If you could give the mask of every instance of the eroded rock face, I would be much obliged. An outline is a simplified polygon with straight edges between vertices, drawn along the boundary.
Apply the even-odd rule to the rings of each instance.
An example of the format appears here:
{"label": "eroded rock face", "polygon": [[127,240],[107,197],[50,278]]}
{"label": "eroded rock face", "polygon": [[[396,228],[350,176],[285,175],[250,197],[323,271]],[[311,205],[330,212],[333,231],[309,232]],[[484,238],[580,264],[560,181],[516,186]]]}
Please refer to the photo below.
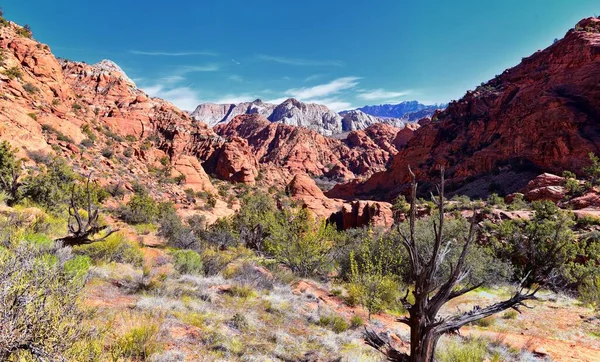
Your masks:
{"label": "eroded rock face", "polygon": [[[190,187],[199,191],[215,191],[205,172],[193,156],[197,153],[212,152],[218,143],[219,137],[205,125],[195,121],[168,102],[150,97],[136,86],[117,65],[110,61],[105,60],[93,65],[56,59],[48,46],[18,34],[19,25],[12,23],[0,28],[0,47],[3,51],[4,64],[0,65],[0,87],[0,140],[7,140],[18,149],[20,157],[31,157],[34,153],[51,154],[56,153],[69,159],[76,172],[91,173],[101,181],[108,177],[114,185],[120,184],[126,188],[139,180],[156,184],[156,178],[150,177],[150,168],[163,167],[163,162],[173,167],[172,175],[185,174],[187,184],[150,185],[157,193],[174,201],[184,197],[183,188]],[[114,156],[108,157],[101,156],[103,147]],[[151,137],[150,147],[145,147],[143,141]],[[83,146],[82,140],[89,141]]]}
{"label": "eroded rock face", "polygon": [[393,218],[392,205],[386,202],[368,201],[361,200],[344,204],[340,211],[331,215],[330,220],[331,221],[337,224],[339,229],[343,229],[356,228],[366,226],[374,226],[391,227],[394,221]]}
{"label": "eroded rock face", "polygon": [[[600,33],[594,30],[599,19],[586,19],[555,44],[526,58],[516,67],[509,69],[474,91],[469,91],[461,100],[451,103],[445,111],[436,114],[433,121],[421,127],[394,158],[388,170],[374,175],[366,182],[339,186],[327,194],[333,197],[376,197],[388,200],[404,190],[410,179],[408,168],[410,164],[419,181],[432,182],[439,180],[438,166],[445,166],[449,187],[457,188],[484,175],[523,170],[561,173],[565,169],[579,173],[586,164],[589,151],[598,153],[600,145]],[[510,194],[519,189],[500,190]]]}
{"label": "eroded rock face", "polygon": [[301,201],[306,208],[307,208],[320,218],[328,218],[333,213],[341,209],[343,201],[326,198],[322,190],[318,187],[314,180],[307,175],[301,173],[295,175],[290,183],[287,187],[287,192],[294,200]]}
{"label": "eroded rock face", "polygon": [[221,179],[237,183],[242,183],[251,185],[255,184],[256,178],[258,175],[258,164],[251,151],[246,140],[239,137],[234,137],[228,142],[224,143],[221,149],[218,150],[214,153],[217,155],[216,164],[214,171],[216,176]]}
{"label": "eroded rock face", "polygon": [[[383,170],[393,154],[397,152],[395,146],[391,143],[399,129],[391,126],[378,124],[370,127],[365,130],[351,132],[345,140],[341,140],[325,137],[315,131],[278,123],[272,123],[258,115],[244,115],[235,117],[232,121],[226,124],[219,125],[214,128],[215,132],[225,140],[230,140],[236,137],[240,137],[247,141],[252,154],[259,163],[261,170],[265,171],[265,178],[272,179],[267,174],[275,168],[279,168],[278,174],[283,176],[282,183],[287,186],[294,174],[303,173],[316,177],[324,176],[335,180],[349,180],[359,177],[365,177],[377,170]],[[211,164],[209,159],[204,166]]]}

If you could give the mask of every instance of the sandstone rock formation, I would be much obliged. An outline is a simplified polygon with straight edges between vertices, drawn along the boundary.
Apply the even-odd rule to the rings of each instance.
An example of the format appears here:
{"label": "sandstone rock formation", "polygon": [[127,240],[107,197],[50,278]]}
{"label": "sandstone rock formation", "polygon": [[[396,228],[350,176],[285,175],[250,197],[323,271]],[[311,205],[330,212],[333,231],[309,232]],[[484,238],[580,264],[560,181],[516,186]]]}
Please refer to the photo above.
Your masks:
{"label": "sandstone rock formation", "polygon": [[[522,171],[530,171],[562,173],[565,169],[578,173],[588,164],[588,152],[598,153],[600,145],[600,44],[599,19],[591,18],[581,22],[563,38],[543,51],[539,51],[473,91],[469,91],[462,99],[450,103],[447,109],[436,114],[431,122],[422,126],[395,157],[387,171],[373,175],[368,181],[337,186],[327,194],[332,197],[361,198],[377,197],[388,200],[404,190],[410,178],[408,170],[410,165],[423,186],[439,180],[439,166],[445,166],[449,190],[456,189],[489,174],[488,189],[495,188],[497,192],[511,193],[523,187],[530,178]],[[511,171],[515,176],[513,180],[502,179]]]}

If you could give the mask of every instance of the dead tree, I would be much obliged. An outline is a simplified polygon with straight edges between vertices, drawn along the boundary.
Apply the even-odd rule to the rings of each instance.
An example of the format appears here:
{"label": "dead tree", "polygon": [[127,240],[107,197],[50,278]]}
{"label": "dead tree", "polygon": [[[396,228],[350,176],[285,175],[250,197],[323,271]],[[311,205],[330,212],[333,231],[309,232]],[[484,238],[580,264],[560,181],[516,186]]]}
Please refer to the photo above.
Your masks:
{"label": "dead tree", "polygon": [[[99,212],[98,207],[93,204],[91,195],[90,184],[91,172],[86,179],[86,204],[87,217],[82,217],[75,192],[75,185],[73,186],[69,203],[68,235],[55,241],[61,241],[63,246],[76,246],[89,244],[106,240],[112,234],[118,231],[118,229],[113,230],[108,225],[100,225],[99,220]],[[95,237],[102,232],[104,236]]]}
{"label": "dead tree", "polygon": [[439,316],[440,309],[451,300],[467,293],[481,286],[481,284],[471,284],[465,281],[470,272],[465,262],[476,233],[476,214],[474,210],[469,230],[464,237],[461,251],[456,262],[450,264],[450,269],[448,277],[440,278],[440,268],[452,246],[452,241],[444,239],[444,173],[443,169],[437,197],[433,198],[439,213],[438,219],[433,222],[434,236],[431,247],[431,255],[425,255],[418,246],[415,236],[416,208],[416,194],[417,186],[414,173],[409,169],[411,180],[411,205],[409,215],[409,230],[408,234],[398,228],[403,246],[407,251],[410,264],[409,279],[413,288],[414,303],[408,301],[408,288],[402,302],[409,315],[396,320],[410,326],[410,355],[394,349],[387,339],[367,330],[365,334],[366,343],[385,354],[390,361],[414,362],[429,362],[434,361],[437,342],[443,334],[457,332],[464,325],[511,308],[518,311],[526,300],[536,299],[535,295],[538,289],[524,289],[521,285],[510,299],[485,307],[476,306],[473,310],[461,314],[445,317]]}

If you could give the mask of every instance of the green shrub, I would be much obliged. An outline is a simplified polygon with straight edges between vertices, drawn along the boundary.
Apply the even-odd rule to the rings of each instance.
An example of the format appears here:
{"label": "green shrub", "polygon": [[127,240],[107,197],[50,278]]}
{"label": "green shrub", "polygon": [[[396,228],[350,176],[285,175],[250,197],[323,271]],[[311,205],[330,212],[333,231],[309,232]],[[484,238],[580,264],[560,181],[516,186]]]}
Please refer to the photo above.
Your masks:
{"label": "green shrub", "polygon": [[62,360],[77,341],[85,339],[90,335],[90,331],[83,322],[86,314],[81,308],[81,291],[85,284],[86,267],[81,259],[64,259],[68,254],[52,248],[34,245],[25,241],[7,247],[0,247],[0,319],[2,342],[0,346],[0,359],[4,361],[36,361],[40,355],[46,360]]}
{"label": "green shrub", "polygon": [[73,186],[77,181],[78,177],[62,158],[56,157],[50,160],[48,164],[43,166],[38,174],[30,174],[24,179],[25,189],[24,196],[40,206],[52,211],[58,211],[66,208],[67,202],[72,190]]}
{"label": "green shrub", "polygon": [[137,141],[137,138],[133,135],[126,135],[125,138],[125,140],[131,143]]}
{"label": "green shrub", "polygon": [[456,338],[447,338],[436,351],[436,360],[440,362],[462,362],[485,361],[488,354],[487,345],[489,343],[481,339],[476,339],[468,338],[464,340],[464,342]]}
{"label": "green shrub", "polygon": [[336,233],[333,227],[325,222],[317,221],[306,208],[296,211],[286,211],[274,216],[270,224],[270,234],[265,242],[265,251],[287,266],[300,276],[304,277],[317,274],[325,271],[330,264],[329,259]]}
{"label": "green shrub", "polygon": [[77,103],[73,103],[72,106],[72,110],[76,113],[78,113],[82,108],[82,106],[81,105]]}
{"label": "green shrub", "polygon": [[340,333],[344,332],[350,328],[350,324],[342,317],[338,315],[329,315],[327,316],[321,316],[319,320],[317,321],[317,325],[330,329],[336,333]]}
{"label": "green shrub", "polygon": [[120,233],[116,233],[109,236],[105,241],[74,247],[73,251],[75,254],[88,256],[97,263],[108,263],[112,262],[125,263],[136,265],[141,265],[143,261],[143,254],[139,246],[135,243],[126,239],[124,235]]}
{"label": "green shrub", "polygon": [[595,276],[595,277],[584,280],[580,287],[578,291],[580,296],[581,301],[597,310],[600,309],[600,276]]}
{"label": "green shrub", "polygon": [[80,146],[87,148],[93,147],[95,143],[94,142],[94,141],[88,138],[81,140]]}
{"label": "green shrub", "polygon": [[184,274],[203,274],[204,269],[201,257],[197,252],[190,250],[177,250],[172,253],[174,260],[174,264],[175,268],[179,273]]}
{"label": "green shrub", "polygon": [[475,323],[476,325],[480,327],[485,328],[492,326],[495,322],[495,317],[491,316],[477,320]]}
{"label": "green shrub", "polygon": [[27,115],[31,118],[36,121],[38,120],[38,118],[36,114],[32,112],[33,113],[28,113]]}
{"label": "green shrub", "polygon": [[17,66],[13,66],[13,67],[7,69],[1,72],[12,80],[17,79],[22,79],[22,73],[18,67]]}
{"label": "green shrub", "polygon": [[104,147],[101,152],[102,156],[109,159],[113,157],[114,153],[114,152],[113,148],[109,147]]}
{"label": "green shrub", "polygon": [[6,141],[2,141],[0,144],[0,191],[6,194],[5,202],[10,206],[18,202],[22,199],[22,184],[20,178],[21,177],[22,161],[16,157],[16,150]]}
{"label": "green shrub", "polygon": [[126,222],[130,224],[141,224],[154,222],[159,214],[159,205],[152,197],[145,192],[136,192],[125,206],[121,207],[119,211],[120,217]]}
{"label": "green shrub", "polygon": [[33,93],[37,93],[39,92],[39,88],[30,83],[27,83],[23,85],[23,89],[28,93],[33,94]]}
{"label": "green shrub", "polygon": [[231,320],[231,323],[233,327],[239,330],[245,330],[249,328],[249,324],[245,316],[239,313],[235,313]]}
{"label": "green shrub", "polygon": [[110,348],[110,352],[113,359],[125,358],[127,360],[146,360],[153,354],[158,352],[163,349],[159,339],[159,326],[155,323],[151,323],[132,328],[122,336],[118,337]]}
{"label": "green shrub", "polygon": [[515,319],[517,318],[519,313],[517,311],[513,310],[508,310],[510,311],[506,311],[502,316],[502,318],[508,320]]}
{"label": "green shrub", "polygon": [[246,285],[240,285],[236,284],[231,287],[230,292],[233,296],[245,299],[252,297],[255,295],[254,289],[250,286]]}
{"label": "green shrub", "polygon": [[133,154],[133,150],[132,148],[128,148],[123,151],[123,155],[128,158],[130,158]]}
{"label": "green shrub", "polygon": [[16,33],[21,36],[31,39],[33,35],[32,32],[31,28],[27,23],[26,25],[22,27],[18,27],[16,30]]}
{"label": "green shrub", "polygon": [[351,328],[355,329],[363,326],[364,325],[364,321],[363,320],[360,316],[356,315],[353,315],[350,320],[350,324]]}

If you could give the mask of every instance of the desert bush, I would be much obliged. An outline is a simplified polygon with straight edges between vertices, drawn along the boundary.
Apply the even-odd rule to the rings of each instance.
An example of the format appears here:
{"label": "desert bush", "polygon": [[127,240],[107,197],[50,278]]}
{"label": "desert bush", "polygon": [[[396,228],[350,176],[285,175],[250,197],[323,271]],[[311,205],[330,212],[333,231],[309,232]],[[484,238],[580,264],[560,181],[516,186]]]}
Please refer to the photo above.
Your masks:
{"label": "desert bush", "polygon": [[350,324],[351,328],[355,329],[363,326],[364,324],[364,323],[363,319],[359,316],[355,314],[355,315],[352,316],[350,320]]}
{"label": "desert bush", "polygon": [[27,83],[23,85],[23,88],[26,92],[31,94],[39,92],[39,88],[30,83]]}
{"label": "desert bush", "polygon": [[86,313],[81,309],[80,292],[84,285],[88,264],[78,258],[72,259],[67,249],[51,249],[35,246],[25,241],[13,246],[0,248],[0,325],[0,360],[63,360],[77,341],[84,339],[89,331],[83,322]]}
{"label": "desert bush", "polygon": [[101,153],[103,157],[108,158],[112,158],[114,154],[114,152],[113,148],[109,147],[106,147],[102,149]]}
{"label": "desert bush", "polygon": [[81,140],[80,146],[87,148],[93,147],[95,143],[94,142],[94,141],[88,138]]}
{"label": "desert bush", "polygon": [[159,204],[144,190],[138,189],[125,206],[120,207],[119,212],[120,217],[126,222],[130,224],[140,224],[153,222],[159,216]]}
{"label": "desert bush", "polygon": [[330,329],[336,333],[340,333],[344,332],[350,328],[350,324],[342,317],[338,315],[332,315],[325,316],[321,316],[319,320],[317,321],[317,325]]}
{"label": "desert bush", "polygon": [[490,317],[483,318],[476,321],[475,324],[480,327],[486,328],[492,326],[495,322],[495,317],[493,316],[488,316]]}
{"label": "desert bush", "polygon": [[123,358],[127,360],[138,360],[145,361],[152,355],[162,350],[162,344],[159,338],[159,325],[154,322],[146,321],[145,324],[133,327],[121,336],[117,336],[114,342],[110,347],[110,353],[113,360],[119,360]]}
{"label": "desert bush", "polygon": [[5,202],[10,206],[18,202],[22,199],[22,188],[21,175],[22,161],[16,157],[16,152],[7,141],[2,141],[0,144],[0,190],[6,194]]}
{"label": "desert bush", "polygon": [[246,317],[243,315],[239,313],[235,313],[230,322],[233,327],[239,330],[245,330],[249,328],[249,324]]}
{"label": "desert bush", "polygon": [[506,311],[502,316],[502,318],[507,320],[516,319],[518,316],[518,312],[514,310],[508,310],[510,311]]}
{"label": "desert bush", "polygon": [[55,157],[46,165],[42,166],[40,172],[36,174],[30,173],[25,179],[24,196],[35,203],[51,211],[58,211],[65,208],[72,189],[79,177],[72,170],[62,158]]}
{"label": "desert bush", "polygon": [[[491,245],[496,255],[500,258],[511,262],[515,270],[514,280],[521,280],[526,276],[529,283],[533,280],[553,286],[566,283],[568,279],[566,268],[570,261],[575,258],[576,248],[574,241],[574,234],[571,229],[574,224],[572,214],[561,210],[553,203],[549,201],[533,202],[534,215],[531,220],[512,220],[503,222],[497,225],[491,225]],[[557,271],[552,273],[548,271]]]}
{"label": "desert bush", "polygon": [[77,246],[72,249],[75,254],[88,256],[97,263],[108,263],[112,262],[125,263],[141,266],[143,259],[143,254],[139,246],[135,243],[126,239],[124,235],[120,233],[116,233],[109,236],[105,241],[94,243],[87,245]]}
{"label": "desert bush", "polygon": [[596,185],[600,176],[600,160],[597,155],[593,154],[595,153],[590,152],[588,155],[590,161],[590,165],[588,167],[584,168],[584,170],[589,181],[592,186]]}
{"label": "desert bush", "polygon": [[202,274],[204,270],[202,260],[200,256],[197,252],[190,250],[177,250],[172,253],[175,268],[179,273],[184,274]]}
{"label": "desert bush", "polygon": [[234,228],[232,220],[227,218],[220,218],[213,224],[209,226],[206,230],[202,232],[202,238],[207,244],[207,245],[220,248],[233,247],[237,246],[239,243],[239,236]]}
{"label": "desert bush", "polygon": [[461,362],[484,361],[488,355],[487,342],[481,339],[477,339],[467,338],[462,341],[456,338],[449,339],[448,337],[441,345],[436,354],[436,360],[443,362]]}
{"label": "desert bush", "polygon": [[22,73],[18,67],[17,66],[13,66],[13,67],[7,69],[1,72],[12,80],[17,79],[22,79]]}
{"label": "desert bush", "polygon": [[600,276],[594,276],[583,281],[578,290],[581,301],[597,310],[600,309]]}
{"label": "desert bush", "polygon": [[287,266],[299,275],[304,277],[324,272],[330,264],[329,259],[336,233],[335,229],[327,223],[316,220],[308,210],[302,209],[296,211],[285,211],[277,215],[270,227],[270,234],[265,241],[265,251]]}

